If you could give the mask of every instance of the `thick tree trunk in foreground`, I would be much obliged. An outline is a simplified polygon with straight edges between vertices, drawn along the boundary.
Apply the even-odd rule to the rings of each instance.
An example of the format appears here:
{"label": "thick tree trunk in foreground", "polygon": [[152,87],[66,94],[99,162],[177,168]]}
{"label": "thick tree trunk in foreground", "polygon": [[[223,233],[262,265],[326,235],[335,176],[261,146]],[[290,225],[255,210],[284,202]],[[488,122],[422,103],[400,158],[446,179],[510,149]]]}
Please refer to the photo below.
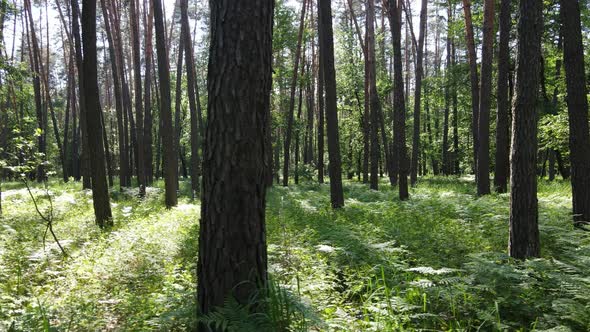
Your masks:
{"label": "thick tree trunk in foreground", "polygon": [[323,62],[323,68],[325,88],[325,100],[328,143],[329,165],[328,169],[330,180],[331,203],[333,208],[339,208],[344,206],[344,201],[341,176],[341,163],[339,139],[337,106],[336,87],[336,79],[334,61],[334,51],[332,22],[331,5],[330,0],[318,0],[318,12],[320,45],[319,49]]}
{"label": "thick tree trunk in foreground", "polygon": [[567,99],[569,119],[570,137],[571,180],[572,188],[574,221],[581,221],[590,222],[590,142],[588,120],[588,111],[587,88],[584,75],[585,70],[580,18],[580,4],[578,0],[560,0],[563,27],[564,47],[564,60],[566,73],[567,91]]}
{"label": "thick tree trunk in foreground", "polygon": [[510,105],[508,83],[508,79],[510,67],[510,51],[509,46],[511,23],[511,17],[510,12],[511,0],[502,0],[499,19],[500,38],[499,43],[497,95],[497,113],[496,136],[496,146],[494,176],[494,183],[495,191],[499,193],[505,193],[507,190],[507,186],[509,170],[509,111]]}
{"label": "thick tree trunk in foreground", "polygon": [[489,165],[490,161],[489,153],[490,139],[489,135],[490,129],[490,111],[491,103],[492,81],[493,46],[495,37],[494,32],[494,0],[485,0],[484,5],[483,39],[482,54],[480,101],[478,121],[478,153],[477,158],[478,162],[477,171],[477,194],[481,196],[490,193]]}
{"label": "thick tree trunk in foreground", "polygon": [[87,117],[86,123],[88,136],[89,157],[91,166],[92,176],[92,191],[94,211],[97,224],[102,228],[112,226],[112,217],[105,168],[105,152],[103,142],[103,133],[97,76],[96,22],[96,0],[83,0],[82,19],[82,30],[84,85],[85,105]]}
{"label": "thick tree trunk in foreground", "polygon": [[177,165],[178,161],[174,146],[175,133],[172,123],[169,65],[165,39],[164,22],[162,10],[161,0],[152,0],[152,4],[154,11],[154,17],[156,37],[156,46],[158,66],[160,96],[160,117],[162,120],[162,137],[165,185],[165,205],[169,208],[177,205],[177,189],[176,182],[178,166]]}
{"label": "thick tree trunk in foreground", "polygon": [[543,29],[542,14],[542,2],[535,0],[520,0],[520,18],[518,28],[519,43],[518,50],[516,93],[513,111],[511,155],[511,172],[510,227],[509,252],[512,257],[521,259],[540,256],[540,248],[538,222],[537,181],[536,170],[538,93],[540,80],[541,50],[541,34]]}
{"label": "thick tree trunk in foreground", "polygon": [[198,299],[200,312],[205,314],[222,305],[229,296],[233,296],[239,303],[246,304],[259,288],[265,286],[267,278],[267,260],[265,230],[265,206],[267,145],[265,141],[270,101],[272,54],[273,0],[249,1],[230,0],[223,2],[211,2],[211,40],[208,70],[208,122],[206,130],[203,158],[203,188],[199,245],[198,280]]}

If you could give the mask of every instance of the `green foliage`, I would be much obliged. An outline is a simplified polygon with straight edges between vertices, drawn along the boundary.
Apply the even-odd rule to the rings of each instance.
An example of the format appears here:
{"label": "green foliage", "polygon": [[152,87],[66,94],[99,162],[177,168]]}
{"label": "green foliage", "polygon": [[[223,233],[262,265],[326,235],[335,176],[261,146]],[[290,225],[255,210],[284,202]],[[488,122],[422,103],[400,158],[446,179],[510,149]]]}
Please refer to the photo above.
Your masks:
{"label": "green foliage", "polygon": [[[540,182],[539,193],[542,258],[521,262],[510,259],[505,253],[508,231],[508,194],[475,198],[472,178],[422,178],[409,201],[398,202],[396,193],[383,182],[382,191],[370,191],[364,185],[349,181],[345,186],[346,207],[337,211],[330,209],[329,186],[306,182],[298,186],[272,188],[268,193],[267,232],[270,282],[248,304],[239,304],[230,299],[216,312],[198,318],[195,300],[199,207],[181,199],[179,206],[167,211],[160,204],[161,188],[149,188],[146,199],[138,200],[133,191],[111,192],[115,225],[111,232],[102,233],[93,222],[90,193],[78,190],[78,184],[49,183],[56,216],[55,230],[70,256],[63,259],[54,243],[42,248],[43,226],[38,223],[26,191],[16,183],[5,183],[5,215],[0,224],[0,329],[47,331],[121,330],[125,331],[188,330],[199,322],[229,331],[289,331],[536,330],[559,329],[583,331],[590,329],[590,276],[587,267],[590,263],[590,235],[573,229],[569,215],[571,207],[570,186],[566,181]],[[41,193],[42,187],[33,187],[33,193]]]}

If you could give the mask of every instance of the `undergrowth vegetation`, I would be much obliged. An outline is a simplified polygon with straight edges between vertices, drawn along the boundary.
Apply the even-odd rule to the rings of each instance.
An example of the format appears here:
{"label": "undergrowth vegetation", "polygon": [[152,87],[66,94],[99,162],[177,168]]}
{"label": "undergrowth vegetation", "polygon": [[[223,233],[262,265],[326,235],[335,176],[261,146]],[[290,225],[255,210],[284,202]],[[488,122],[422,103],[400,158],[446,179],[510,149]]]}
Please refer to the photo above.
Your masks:
{"label": "undergrowth vegetation", "polygon": [[[4,215],[0,221],[0,330],[31,331],[105,331],[187,330],[199,322],[233,331],[392,331],[425,330],[463,331],[520,330],[588,331],[590,324],[590,235],[573,228],[569,212],[571,208],[570,188],[567,182],[540,182],[539,215],[543,258],[523,262],[515,261],[506,256],[508,232],[508,194],[475,198],[473,181],[463,178],[427,178],[420,181],[409,201],[400,202],[395,191],[384,185],[378,193],[355,181],[345,184],[346,207],[338,211],[330,209],[328,185],[306,184],[285,188],[276,186],[268,192],[267,217],[270,284],[252,303],[262,310],[253,315],[250,309],[229,300],[223,310],[205,317],[197,317],[195,300],[199,205],[186,198],[180,200],[178,208],[163,209],[161,188],[149,188],[146,199],[139,200],[132,191],[111,192],[115,225],[109,232],[102,232],[94,225],[90,191],[79,191],[79,184],[49,183],[49,193],[53,198],[55,218],[54,230],[68,254],[65,259],[53,241],[42,242],[45,226],[34,211],[28,192],[16,183],[3,184]],[[33,188],[33,194],[39,197],[42,210],[47,204],[43,188]]]}

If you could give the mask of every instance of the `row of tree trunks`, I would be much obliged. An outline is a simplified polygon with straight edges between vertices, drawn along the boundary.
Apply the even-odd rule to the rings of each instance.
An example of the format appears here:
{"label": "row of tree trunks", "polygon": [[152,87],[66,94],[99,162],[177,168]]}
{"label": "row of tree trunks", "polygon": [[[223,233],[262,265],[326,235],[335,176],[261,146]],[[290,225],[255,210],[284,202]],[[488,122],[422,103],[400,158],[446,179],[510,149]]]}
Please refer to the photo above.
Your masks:
{"label": "row of tree trunks", "polygon": [[152,5],[154,9],[154,17],[156,37],[156,43],[160,96],[160,116],[162,123],[160,135],[161,135],[164,164],[165,182],[165,205],[169,208],[177,205],[177,188],[176,181],[177,163],[178,161],[174,143],[175,135],[172,121],[170,83],[168,55],[166,45],[163,14],[161,0],[152,0]]}
{"label": "row of tree trunks", "polygon": [[283,186],[288,186],[289,180],[290,149],[291,145],[294,119],[295,97],[299,68],[299,64],[301,57],[301,50],[303,38],[307,5],[306,7],[307,0],[303,0],[301,12],[300,22],[294,64],[293,73],[290,90],[289,108],[287,115],[287,129],[285,137],[283,159],[284,157],[283,168]]}

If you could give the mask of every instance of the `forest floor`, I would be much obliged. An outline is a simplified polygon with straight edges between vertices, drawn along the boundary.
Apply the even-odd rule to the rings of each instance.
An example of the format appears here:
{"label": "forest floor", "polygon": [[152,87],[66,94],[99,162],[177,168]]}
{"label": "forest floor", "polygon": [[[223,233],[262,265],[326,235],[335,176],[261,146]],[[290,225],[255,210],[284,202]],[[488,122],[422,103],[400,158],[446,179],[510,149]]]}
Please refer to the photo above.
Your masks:
{"label": "forest floor", "polygon": [[[590,331],[590,233],[574,229],[570,221],[571,200],[569,183],[539,181],[539,216],[543,258],[521,262],[512,261],[507,255],[509,194],[495,194],[477,199],[472,178],[427,178],[420,181],[407,202],[399,202],[396,191],[383,182],[380,191],[370,191],[365,184],[345,182],[346,208],[334,212],[329,206],[329,186],[309,183],[287,188],[273,187],[267,197],[267,231],[270,275],[275,292],[264,315],[252,316],[242,307],[230,302],[220,315],[199,319],[244,331],[256,325],[256,331],[275,330],[288,325],[291,330],[332,331],[390,331],[429,330],[460,331],[521,330]],[[135,191],[111,192],[115,227],[103,233],[94,225],[90,191],[79,191],[80,184],[51,182],[48,189],[54,208],[54,230],[69,257],[63,258],[50,235],[43,244],[45,225],[36,213],[28,192],[18,183],[3,184],[4,215],[0,220],[0,330],[53,331],[111,331],[185,330],[195,324],[196,263],[197,259],[199,205],[188,198],[189,182],[180,183],[184,190],[177,207],[170,210],[164,208],[161,184],[149,189],[145,199],[135,198]],[[41,186],[31,190],[40,200],[41,212],[47,211],[48,201]]]}

